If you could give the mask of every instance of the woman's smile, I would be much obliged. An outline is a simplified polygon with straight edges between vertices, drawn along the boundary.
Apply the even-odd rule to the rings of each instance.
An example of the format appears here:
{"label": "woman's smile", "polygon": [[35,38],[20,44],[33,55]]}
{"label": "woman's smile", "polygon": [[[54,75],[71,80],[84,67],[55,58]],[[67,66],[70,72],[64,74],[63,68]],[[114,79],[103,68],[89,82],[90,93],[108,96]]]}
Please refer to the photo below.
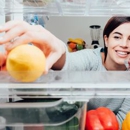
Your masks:
{"label": "woman's smile", "polygon": [[117,50],[115,51],[118,57],[123,58],[127,58],[129,56],[130,52],[127,51]]}

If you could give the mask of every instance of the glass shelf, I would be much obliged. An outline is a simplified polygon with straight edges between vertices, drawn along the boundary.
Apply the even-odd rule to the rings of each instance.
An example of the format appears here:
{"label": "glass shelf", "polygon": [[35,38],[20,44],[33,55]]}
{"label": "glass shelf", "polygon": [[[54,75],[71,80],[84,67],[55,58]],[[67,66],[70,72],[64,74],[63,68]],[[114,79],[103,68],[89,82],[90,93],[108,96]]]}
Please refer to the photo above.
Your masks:
{"label": "glass shelf", "polygon": [[0,14],[8,16],[6,15],[23,14],[24,12],[24,15],[35,14],[42,15],[60,16],[71,15],[85,15],[86,10],[86,6],[87,2],[86,0],[1,0],[0,8],[1,12]]}
{"label": "glass shelf", "polygon": [[[0,72],[0,89],[8,89],[10,97],[12,97],[18,95],[23,98],[47,98],[51,97],[56,98],[61,98],[66,101],[86,101],[90,99],[91,98],[109,98],[114,97],[112,98],[130,97],[130,73],[129,71],[123,72],[95,72],[88,71],[70,72],[60,72],[56,71],[58,72],[51,72],[46,75],[41,76],[36,82],[30,83],[22,83],[18,82],[11,78],[7,72]],[[0,97],[4,97],[5,95],[4,93],[0,93]]]}
{"label": "glass shelf", "polygon": [[33,14],[55,16],[89,16],[94,15],[98,16],[98,15],[102,16],[111,15],[129,15],[130,13],[130,8],[129,10],[130,2],[129,0],[123,0],[125,1],[119,0],[78,0],[1,0],[0,3],[0,14],[3,15],[20,14],[22,14],[26,15]]}
{"label": "glass shelf", "polygon": [[112,15],[130,15],[130,11],[129,7],[130,5],[130,1],[128,0],[123,0],[125,1],[119,0],[94,0],[96,1],[91,1],[91,3],[89,7],[89,15],[105,15],[103,16],[109,15],[107,16]]}

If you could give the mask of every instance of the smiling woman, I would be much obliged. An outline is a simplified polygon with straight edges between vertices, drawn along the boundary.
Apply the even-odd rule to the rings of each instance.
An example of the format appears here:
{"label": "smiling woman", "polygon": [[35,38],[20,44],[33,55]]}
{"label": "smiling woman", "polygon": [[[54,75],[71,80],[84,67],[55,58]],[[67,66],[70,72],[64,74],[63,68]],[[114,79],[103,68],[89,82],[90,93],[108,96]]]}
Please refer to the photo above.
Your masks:
{"label": "smiling woman", "polygon": [[130,57],[129,55],[130,49],[130,22],[128,22],[130,19],[129,17],[118,17],[114,18],[113,20],[113,18],[109,20],[104,29],[103,35],[104,37],[104,44],[105,64],[104,64],[107,69],[110,70],[126,70],[126,67],[124,65],[124,61],[128,58]]}
{"label": "smiling woman", "polygon": [[[125,65],[125,60],[129,59],[130,57],[130,17],[124,17],[126,16],[120,17],[114,16],[107,22],[103,32],[104,48],[89,49],[85,49],[71,53],[68,52],[65,43],[56,37],[50,32],[44,28],[40,26],[34,25],[33,26],[23,21],[10,21],[6,23],[0,29],[0,33],[6,32],[3,37],[4,38],[0,38],[0,44],[6,44],[6,50],[10,51],[11,50],[17,46],[21,45],[22,44],[26,44],[31,43],[37,46],[45,54],[46,60],[46,69],[47,73],[50,69],[65,71],[63,70],[72,71],[87,71],[101,71],[123,71],[127,70],[126,66]],[[129,110],[130,112],[130,98],[103,98],[105,99],[99,98],[93,98],[95,99],[90,99],[87,105],[87,110],[95,109],[101,106],[107,107],[111,109],[115,114],[121,127],[122,122],[124,119],[125,115]]]}
{"label": "smiling woman", "polygon": [[[109,37],[108,38],[105,34],[104,38],[106,47],[109,48],[108,55],[107,55],[105,64],[104,64],[107,69],[112,69],[111,66],[116,67],[117,65],[119,70],[124,70],[127,68],[124,65],[124,63],[125,59],[129,58],[129,54],[130,50],[129,45],[130,47],[130,38],[129,40],[130,34],[129,30],[130,28],[130,23],[126,23],[124,24],[123,24],[115,29],[110,33]],[[109,63],[109,64],[107,63],[108,61]]]}

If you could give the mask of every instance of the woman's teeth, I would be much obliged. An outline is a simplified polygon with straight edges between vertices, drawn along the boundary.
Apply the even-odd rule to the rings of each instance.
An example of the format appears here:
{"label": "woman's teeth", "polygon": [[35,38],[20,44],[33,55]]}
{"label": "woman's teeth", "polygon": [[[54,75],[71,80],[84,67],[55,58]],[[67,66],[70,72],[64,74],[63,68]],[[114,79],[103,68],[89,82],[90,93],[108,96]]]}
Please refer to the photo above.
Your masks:
{"label": "woman's teeth", "polygon": [[130,52],[127,52],[117,51],[118,54],[125,55],[130,54]]}

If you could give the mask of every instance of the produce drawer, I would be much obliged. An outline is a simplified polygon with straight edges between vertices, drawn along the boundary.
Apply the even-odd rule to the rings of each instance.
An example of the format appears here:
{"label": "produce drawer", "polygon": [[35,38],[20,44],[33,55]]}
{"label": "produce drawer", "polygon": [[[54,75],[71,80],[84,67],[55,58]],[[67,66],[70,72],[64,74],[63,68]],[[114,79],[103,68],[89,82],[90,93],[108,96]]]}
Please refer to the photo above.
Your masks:
{"label": "produce drawer", "polygon": [[72,104],[69,103],[60,99],[49,98],[35,99],[31,99],[27,98],[29,99],[21,99],[21,100],[10,103],[4,103],[0,105],[0,115],[1,119],[0,126],[4,128],[5,126],[5,130],[31,130],[35,128],[35,130],[39,129],[42,130],[84,130],[85,126],[85,119],[86,107],[86,103],[84,102],[76,102]]}

